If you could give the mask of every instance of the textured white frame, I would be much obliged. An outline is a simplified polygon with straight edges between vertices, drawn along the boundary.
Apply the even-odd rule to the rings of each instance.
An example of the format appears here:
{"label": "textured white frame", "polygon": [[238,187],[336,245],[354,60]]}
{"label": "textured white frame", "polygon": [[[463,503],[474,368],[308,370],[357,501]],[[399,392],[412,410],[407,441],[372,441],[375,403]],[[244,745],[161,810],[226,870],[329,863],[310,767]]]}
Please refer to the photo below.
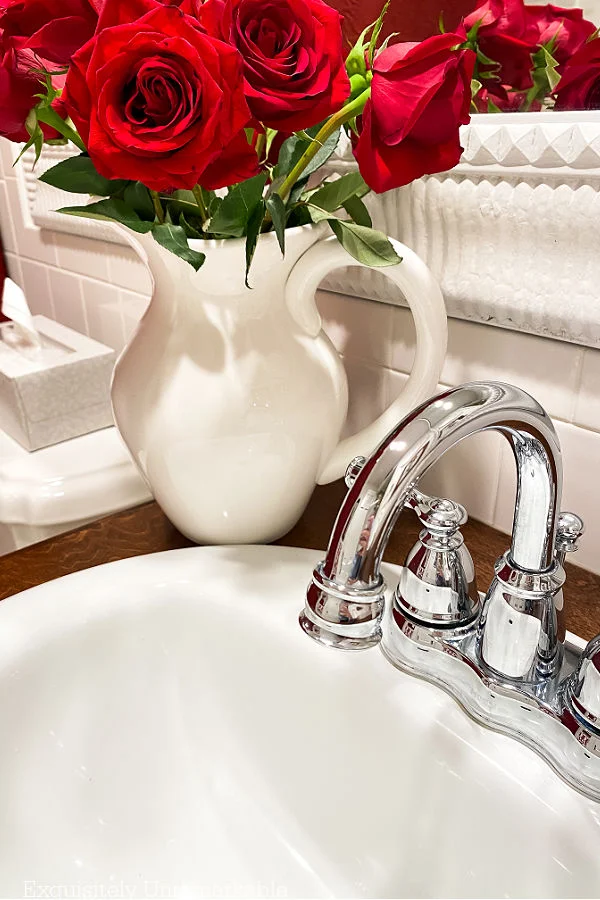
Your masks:
{"label": "textured white frame", "polygon": [[[427,262],[443,287],[450,316],[507,327],[600,348],[600,111],[591,112],[476,115],[462,133],[464,155],[458,167],[448,174],[424,178],[407,187],[379,196],[371,196],[369,201],[375,224],[413,248]],[[87,198],[61,192],[37,182],[37,175],[69,152],[62,148],[51,148],[33,173],[29,154],[21,177],[33,224],[42,228],[77,234],[113,242],[120,240],[117,232],[97,222],[62,216],[53,211],[61,205],[83,203]],[[328,289],[395,304],[404,302],[377,272],[354,269],[328,279]],[[330,168],[342,172],[355,165],[347,147]]]}

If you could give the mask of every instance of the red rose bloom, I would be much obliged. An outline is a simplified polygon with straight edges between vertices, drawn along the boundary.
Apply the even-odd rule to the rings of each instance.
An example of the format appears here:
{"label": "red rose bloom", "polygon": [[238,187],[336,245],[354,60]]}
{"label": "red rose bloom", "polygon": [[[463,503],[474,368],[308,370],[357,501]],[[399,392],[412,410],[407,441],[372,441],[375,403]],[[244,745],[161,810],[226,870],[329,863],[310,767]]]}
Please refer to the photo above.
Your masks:
{"label": "red rose bloom", "polygon": [[[199,9],[199,20],[209,33],[217,35],[239,49],[244,61],[245,91],[249,106],[255,118],[268,127],[290,132],[307,128],[321,121],[342,107],[350,92],[342,49],[341,20],[339,13],[320,0],[207,0]],[[198,0],[183,0],[187,4],[194,4]]]}
{"label": "red rose bloom", "polygon": [[[199,182],[206,187],[220,187],[236,178],[240,180],[257,173],[257,157],[245,140],[243,129],[251,117],[243,94],[242,59],[232,47],[202,32],[195,21],[176,7],[138,0],[124,0],[105,6],[97,35],[76,54],[68,74],[64,97],[68,111],[84,141],[95,166],[104,177],[139,180],[152,190],[191,189]],[[122,24],[107,27],[110,6]],[[151,10],[132,22],[132,14],[151,5]],[[227,149],[226,164],[221,157]]]}
{"label": "red rose bloom", "polygon": [[[518,90],[527,90],[532,84],[531,74],[532,64],[531,56],[537,46],[537,35],[535,27],[527,20],[523,0],[487,0],[464,20],[464,26],[468,31],[479,22],[477,41],[482,52],[489,58],[500,65],[499,77],[501,83]],[[485,66],[481,75],[485,78]]]}
{"label": "red rose bloom", "polygon": [[25,126],[25,122],[31,110],[38,102],[34,95],[40,92],[40,83],[38,78],[18,69],[14,49],[4,49],[0,54],[0,135],[16,142],[27,141],[29,136]]}
{"label": "red rose bloom", "polygon": [[[29,66],[23,64],[13,47],[6,46],[0,32],[0,136],[19,143],[28,141],[30,136],[25,125],[30,112],[37,104],[41,87],[39,76],[32,73]],[[52,127],[39,123],[47,141],[60,138],[59,133]],[[62,100],[59,96],[52,104],[57,113],[63,118],[66,114]],[[55,88],[60,89],[64,81],[64,76],[54,76],[53,81]]]}
{"label": "red rose bloom", "polygon": [[571,110],[600,109],[600,37],[583,46],[569,61],[565,66],[563,75],[556,89],[556,103],[555,108],[559,110]]}
{"label": "red rose bloom", "polygon": [[353,150],[365,182],[378,193],[410,183],[425,174],[431,174],[450,169],[459,162],[462,151],[459,138],[459,125],[468,123],[471,97],[471,80],[476,56],[472,51],[453,49],[465,39],[458,34],[446,34],[432,37],[418,44],[404,43],[393,45],[377,55],[374,62],[371,95],[363,112],[359,136]]}
{"label": "red rose bloom", "polygon": [[539,45],[547,44],[554,38],[556,38],[553,53],[554,57],[560,65],[564,65],[586,42],[595,31],[596,27],[593,23],[583,18],[583,11],[579,8],[564,9],[550,5],[544,6],[531,6],[526,8],[526,20],[535,29],[536,41]]}
{"label": "red rose bloom", "polygon": [[33,64],[36,59],[60,67],[68,65],[74,53],[91,38],[94,33],[99,18],[93,0],[49,0],[13,0],[0,12],[0,29],[2,29],[5,43]]}

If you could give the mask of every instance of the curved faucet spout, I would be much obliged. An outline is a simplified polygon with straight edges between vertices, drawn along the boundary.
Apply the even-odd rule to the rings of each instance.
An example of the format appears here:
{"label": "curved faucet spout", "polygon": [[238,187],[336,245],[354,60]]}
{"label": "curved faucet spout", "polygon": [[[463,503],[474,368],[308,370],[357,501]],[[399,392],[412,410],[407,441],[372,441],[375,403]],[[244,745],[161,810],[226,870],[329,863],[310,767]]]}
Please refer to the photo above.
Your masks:
{"label": "curved faucet spout", "polygon": [[307,598],[307,614],[341,623],[339,610],[329,601],[333,598],[358,608],[345,620],[356,625],[363,612],[365,623],[383,603],[380,564],[392,529],[409,495],[424,474],[443,454],[465,438],[482,431],[495,430],[505,435],[512,445],[518,472],[517,494],[511,546],[508,556],[512,568],[527,573],[542,573],[552,570],[556,524],[562,485],[562,471],[560,447],[552,422],[541,406],[528,394],[513,386],[492,382],[468,384],[442,393],[416,409],[391,432],[362,467],[344,501],[333,530],[326,558],[317,570]]}

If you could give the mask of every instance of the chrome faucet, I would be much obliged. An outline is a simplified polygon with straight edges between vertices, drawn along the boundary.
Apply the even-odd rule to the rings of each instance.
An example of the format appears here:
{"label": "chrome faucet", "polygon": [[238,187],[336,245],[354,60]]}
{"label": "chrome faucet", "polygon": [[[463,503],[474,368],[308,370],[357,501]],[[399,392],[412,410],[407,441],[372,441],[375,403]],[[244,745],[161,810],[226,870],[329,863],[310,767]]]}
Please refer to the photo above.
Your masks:
{"label": "chrome faucet", "polygon": [[[493,382],[466,384],[434,397],[407,416],[368,458],[356,458],[345,475],[349,490],[335,523],[326,557],[315,569],[299,622],[306,633],[327,646],[354,651],[382,644],[383,652],[394,665],[435,682],[451,692],[479,721],[519,738],[542,754],[564,778],[583,792],[600,800],[600,698],[593,694],[600,682],[598,639],[580,659],[566,642],[562,618],[565,553],[576,549],[584,523],[572,513],[559,514],[562,485],[561,449],[551,419],[534,399],[517,387]],[[426,497],[417,487],[422,475],[448,450],[470,435],[489,430],[499,431],[510,441],[517,466],[517,489],[511,546],[496,563],[495,576],[482,604],[475,583],[475,568],[459,528],[466,520],[466,510],[451,500]],[[398,576],[393,598],[386,604],[386,586],[381,573],[382,558],[395,522],[404,509],[412,509],[424,527]],[[577,738],[565,748],[564,729]]]}

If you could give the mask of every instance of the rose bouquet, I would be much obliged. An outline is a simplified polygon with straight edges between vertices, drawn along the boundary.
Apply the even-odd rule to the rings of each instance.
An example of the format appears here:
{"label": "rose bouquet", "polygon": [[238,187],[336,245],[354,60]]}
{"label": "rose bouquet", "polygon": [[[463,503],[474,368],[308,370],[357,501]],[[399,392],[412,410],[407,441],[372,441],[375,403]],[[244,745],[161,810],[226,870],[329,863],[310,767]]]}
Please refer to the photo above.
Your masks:
{"label": "rose bouquet", "polygon": [[[198,269],[205,256],[189,239],[245,237],[248,269],[260,234],[274,230],[283,252],[287,227],[327,221],[340,242],[358,260],[374,266],[392,265],[400,261],[387,237],[373,228],[363,199],[370,189],[384,191],[454,166],[460,159],[459,126],[468,123],[475,52],[465,45],[466,33],[440,34],[418,44],[380,42],[383,17],[366,29],[347,55],[343,52],[340,14],[321,0],[90,0],[7,0],[0,16],[0,133],[41,153],[45,141],[69,141],[80,150],[44,174],[42,180],[61,189],[92,196],[89,206],[63,209],[66,214],[113,220],[139,233],[151,233],[159,243]],[[359,170],[328,181],[322,168],[336,148],[342,128],[351,136]]]}
{"label": "rose bouquet", "polygon": [[546,6],[526,6],[522,0],[487,0],[464,20],[467,37],[466,46],[472,47],[477,56],[473,82],[474,107],[481,112],[524,111],[555,107],[559,109],[582,109],[600,106],[600,43],[597,26],[584,18],[581,9]]}
{"label": "rose bouquet", "polygon": [[[205,256],[189,239],[245,237],[248,270],[261,232],[274,231],[284,253],[286,228],[325,220],[344,247],[358,260],[373,266],[395,265],[399,259],[387,237],[372,228],[364,197],[371,189],[380,192],[407,184],[419,177],[451,169],[460,159],[459,127],[469,121],[469,112],[539,108],[553,97],[562,109],[577,101],[593,106],[600,95],[600,41],[579,10],[523,6],[523,0],[487,0],[453,33],[442,33],[415,44],[381,40],[384,14],[364,31],[348,54],[343,51],[340,15],[322,0],[85,0],[4,0],[0,0],[0,134],[42,152],[45,141],[70,141],[79,151],[44,174],[42,180],[59,188],[93,197],[89,206],[64,208],[63,213],[116,221],[138,233],[151,233],[156,241],[198,269]],[[350,137],[359,171],[328,179],[322,168],[334,151],[343,129]]]}

